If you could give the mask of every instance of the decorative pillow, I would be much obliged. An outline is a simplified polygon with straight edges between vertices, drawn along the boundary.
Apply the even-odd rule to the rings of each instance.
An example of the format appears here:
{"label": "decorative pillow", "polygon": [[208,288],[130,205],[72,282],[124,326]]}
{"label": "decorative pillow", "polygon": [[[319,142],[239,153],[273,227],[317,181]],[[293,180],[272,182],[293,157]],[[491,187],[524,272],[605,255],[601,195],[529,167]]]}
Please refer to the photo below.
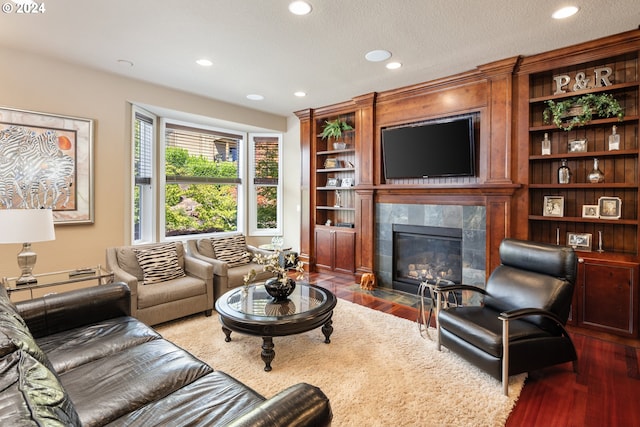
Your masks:
{"label": "decorative pillow", "polygon": [[22,350],[29,354],[49,369],[53,370],[51,363],[46,355],[37,344],[31,333],[21,317],[17,314],[12,312],[4,311],[0,313],[0,357],[15,351]]}
{"label": "decorative pillow", "polygon": [[44,426],[57,427],[82,426],[78,415],[67,393],[53,372],[21,349],[0,359],[0,414],[1,425],[22,426]]}
{"label": "decorative pillow", "polygon": [[227,263],[229,267],[235,267],[248,264],[251,260],[251,255],[247,250],[246,243],[244,234],[234,236],[219,238],[212,238],[211,241],[215,254],[216,258]]}
{"label": "decorative pillow", "polygon": [[168,243],[146,248],[134,248],[133,250],[136,255],[139,265],[143,272],[144,284],[153,284],[182,277],[186,276],[184,270],[180,267],[175,243]]}

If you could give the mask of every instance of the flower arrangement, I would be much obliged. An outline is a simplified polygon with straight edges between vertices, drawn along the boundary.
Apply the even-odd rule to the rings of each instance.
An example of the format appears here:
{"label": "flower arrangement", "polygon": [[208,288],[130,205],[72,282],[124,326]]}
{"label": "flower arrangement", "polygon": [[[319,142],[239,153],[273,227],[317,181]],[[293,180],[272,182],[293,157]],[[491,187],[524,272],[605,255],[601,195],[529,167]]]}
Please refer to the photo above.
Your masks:
{"label": "flower arrangement", "polygon": [[[285,264],[294,265],[294,268],[297,273],[296,280],[300,280],[304,278],[304,265],[302,261],[296,261],[296,254],[292,252],[285,254],[284,257],[285,262],[281,265],[280,260],[281,250],[277,249],[273,253],[265,254],[257,253],[253,259],[253,261],[263,266],[264,271],[268,271],[274,274],[274,277],[278,277],[278,282],[283,286],[287,286],[287,273],[288,269],[284,267]],[[251,271],[244,276],[243,275],[244,284],[247,285],[255,278],[256,274],[255,270],[251,268]]]}

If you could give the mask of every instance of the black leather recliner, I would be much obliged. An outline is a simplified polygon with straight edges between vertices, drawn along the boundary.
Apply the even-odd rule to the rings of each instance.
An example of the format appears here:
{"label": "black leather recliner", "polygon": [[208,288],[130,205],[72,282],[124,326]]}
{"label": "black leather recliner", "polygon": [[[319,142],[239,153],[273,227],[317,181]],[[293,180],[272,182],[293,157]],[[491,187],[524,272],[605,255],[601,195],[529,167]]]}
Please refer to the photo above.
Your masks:
{"label": "black leather recliner", "polygon": [[573,248],[505,238],[499,248],[501,263],[491,274],[484,289],[469,285],[451,284],[440,284],[435,287],[437,298],[440,302],[447,291],[471,290],[482,293],[485,297],[482,306],[452,306],[437,310],[437,340],[438,350],[443,345],[496,378],[502,379],[504,395],[508,395],[508,376],[571,361],[575,372],[577,357],[575,348],[565,328],[569,313],[574,289],[576,270],[576,256]]}

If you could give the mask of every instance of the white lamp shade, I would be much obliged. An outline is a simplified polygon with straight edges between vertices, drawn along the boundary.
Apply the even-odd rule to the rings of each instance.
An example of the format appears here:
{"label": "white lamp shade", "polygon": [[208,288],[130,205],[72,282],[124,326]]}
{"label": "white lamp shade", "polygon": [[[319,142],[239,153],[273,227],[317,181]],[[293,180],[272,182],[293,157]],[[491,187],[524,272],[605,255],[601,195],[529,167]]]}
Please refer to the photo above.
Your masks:
{"label": "white lamp shade", "polygon": [[52,209],[2,209],[0,212],[0,243],[28,243],[55,240],[55,236]]}

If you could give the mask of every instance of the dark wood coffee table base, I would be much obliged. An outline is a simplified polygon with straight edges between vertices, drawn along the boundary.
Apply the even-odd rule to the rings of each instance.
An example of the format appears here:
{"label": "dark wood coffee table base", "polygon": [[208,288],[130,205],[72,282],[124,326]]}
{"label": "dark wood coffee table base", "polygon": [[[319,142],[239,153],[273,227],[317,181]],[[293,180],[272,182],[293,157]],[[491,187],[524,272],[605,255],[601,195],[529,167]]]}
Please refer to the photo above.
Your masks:
{"label": "dark wood coffee table base", "polygon": [[[271,363],[275,357],[274,345],[272,336],[262,336],[263,343],[262,344],[261,358],[265,364],[264,371],[268,372],[272,370]],[[332,320],[328,320],[322,327],[321,330],[325,337],[324,343],[329,344],[330,342],[330,336],[333,331]],[[231,330],[223,326],[222,329],[225,335],[225,342],[231,342]]]}
{"label": "dark wood coffee table base", "polygon": [[[252,285],[246,292],[250,293],[253,301],[266,299],[267,303],[276,309],[275,315],[260,312],[261,303],[246,307],[238,303],[238,299],[245,298],[238,289],[227,292],[216,301],[216,307],[225,337],[225,342],[231,342],[231,332],[235,332],[262,337],[261,357],[265,364],[264,370],[268,372],[272,370],[271,364],[275,357],[273,338],[277,336],[287,336],[306,332],[320,328],[325,338],[324,343],[329,344],[331,335],[334,329],[332,325],[333,310],[337,301],[334,295],[328,290],[311,285],[299,284],[291,297],[291,302],[274,303],[260,285]],[[304,289],[304,296],[299,295]]]}

